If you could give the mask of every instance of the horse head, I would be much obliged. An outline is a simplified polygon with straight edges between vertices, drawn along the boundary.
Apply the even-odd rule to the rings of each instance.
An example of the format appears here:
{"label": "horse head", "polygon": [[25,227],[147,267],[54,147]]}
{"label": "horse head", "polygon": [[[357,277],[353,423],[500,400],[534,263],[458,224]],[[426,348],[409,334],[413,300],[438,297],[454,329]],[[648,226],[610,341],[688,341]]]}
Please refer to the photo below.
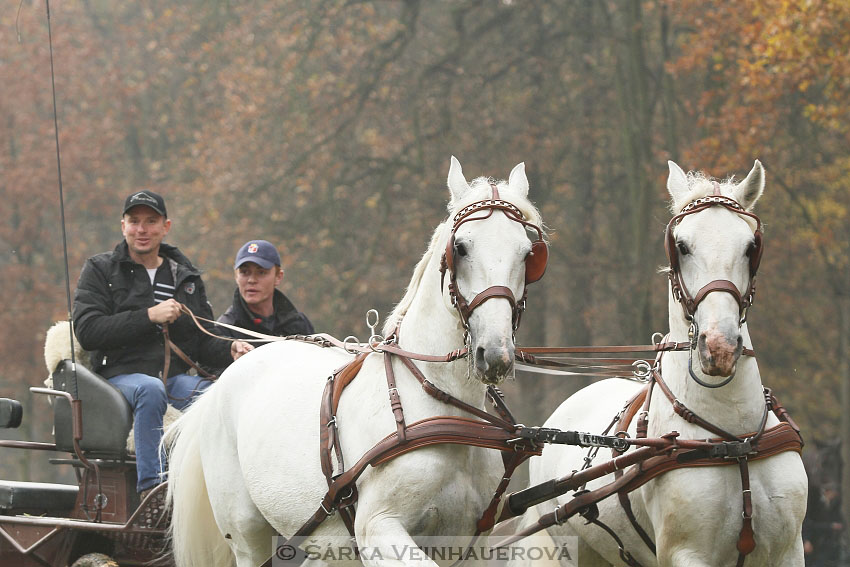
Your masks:
{"label": "horse head", "polygon": [[[710,376],[732,377],[743,348],[742,327],[755,290],[754,281],[762,250],[760,220],[750,211],[764,190],[764,169],[757,159],[748,176],[740,183],[727,182],[719,183],[698,173],[685,174],[678,165],[670,160],[667,186],[672,199],[673,218],[668,225],[665,242],[670,264],[671,295],[682,306],[683,322],[688,325],[693,348],[697,351],[703,373]],[[671,326],[674,311],[671,307]]]}
{"label": "horse head", "polygon": [[469,349],[470,373],[485,384],[495,384],[513,375],[515,346],[514,337],[524,307],[527,285],[542,277],[548,256],[539,214],[527,198],[529,186],[523,162],[512,169],[507,182],[497,182],[481,177],[468,184],[457,158],[452,157],[447,181],[451,196],[449,221],[445,225],[445,249],[441,264],[443,294],[457,311]]}

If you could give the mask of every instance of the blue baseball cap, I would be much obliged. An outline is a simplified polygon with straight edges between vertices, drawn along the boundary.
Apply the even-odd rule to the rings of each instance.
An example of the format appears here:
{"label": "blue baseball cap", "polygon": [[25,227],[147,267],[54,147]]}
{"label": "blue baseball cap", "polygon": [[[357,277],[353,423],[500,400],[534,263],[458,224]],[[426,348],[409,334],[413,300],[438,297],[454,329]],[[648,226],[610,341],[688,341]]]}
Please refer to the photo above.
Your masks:
{"label": "blue baseball cap", "polygon": [[252,262],[266,269],[281,265],[281,259],[276,247],[266,240],[251,240],[244,244],[238,251],[233,269],[239,268],[243,263]]}

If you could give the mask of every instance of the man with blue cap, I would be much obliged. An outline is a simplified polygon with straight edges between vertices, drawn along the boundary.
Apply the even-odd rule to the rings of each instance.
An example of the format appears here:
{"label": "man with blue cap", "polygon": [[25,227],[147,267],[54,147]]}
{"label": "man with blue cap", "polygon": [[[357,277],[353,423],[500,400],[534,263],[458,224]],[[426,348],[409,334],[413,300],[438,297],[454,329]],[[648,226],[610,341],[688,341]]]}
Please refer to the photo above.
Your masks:
{"label": "man with blue cap", "polygon": [[[277,287],[283,280],[284,272],[281,266],[281,259],[276,247],[266,240],[252,240],[245,243],[238,251],[234,265],[235,278],[237,287],[234,293],[233,303],[217,321],[256,332],[274,336],[306,335],[315,333],[313,326],[307,317],[296,309],[292,303]],[[237,331],[221,327],[222,334],[240,338],[251,338]]]}

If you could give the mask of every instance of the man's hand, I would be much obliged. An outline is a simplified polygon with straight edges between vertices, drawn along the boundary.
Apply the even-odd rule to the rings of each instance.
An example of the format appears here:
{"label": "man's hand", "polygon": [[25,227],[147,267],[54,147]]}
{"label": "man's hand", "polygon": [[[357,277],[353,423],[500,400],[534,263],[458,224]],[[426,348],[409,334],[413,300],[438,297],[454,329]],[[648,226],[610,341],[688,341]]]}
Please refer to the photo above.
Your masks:
{"label": "man's hand", "polygon": [[242,341],[233,341],[231,344],[231,354],[234,360],[236,360],[248,352],[254,349],[254,346],[249,343]]}
{"label": "man's hand", "polygon": [[148,308],[148,316],[151,322],[159,324],[174,322],[181,314],[181,306],[179,302],[172,298],[171,298],[152,307]]}

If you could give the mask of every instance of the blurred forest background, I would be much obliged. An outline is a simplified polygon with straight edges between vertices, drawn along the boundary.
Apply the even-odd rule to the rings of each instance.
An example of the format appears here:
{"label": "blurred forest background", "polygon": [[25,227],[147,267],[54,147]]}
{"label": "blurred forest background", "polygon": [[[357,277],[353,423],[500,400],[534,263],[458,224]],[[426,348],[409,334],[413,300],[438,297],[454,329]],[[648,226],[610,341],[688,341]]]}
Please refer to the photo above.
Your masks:
{"label": "blurred forest background", "polygon": [[[517,162],[525,161],[535,200],[550,230],[551,258],[546,277],[532,288],[518,342],[527,345],[644,344],[667,324],[662,233],[667,220],[666,159],[720,178],[746,175],[756,157],[766,165],[768,186],[756,210],[766,224],[766,250],[750,322],[762,374],[803,428],[808,442],[846,438],[850,348],[850,218],[850,2],[806,0],[697,1],[693,0],[428,1],[284,0],[258,2],[207,0],[127,2],[58,0],[51,4],[58,111],[72,288],[85,258],[119,242],[121,205],[129,192],[147,187],[165,195],[174,225],[169,237],[202,269],[216,316],[228,306],[233,290],[232,256],[245,239],[265,238],[281,245],[286,271],[283,289],[323,332],[366,337],[365,312],[374,307],[385,315],[399,299],[434,227],[445,217],[449,156],[458,156],[469,179],[481,175],[503,179]],[[42,354],[44,334],[53,321],[67,318],[45,6],[41,0],[4,3],[0,15],[0,395],[25,402],[24,427],[1,435],[45,441],[52,437],[49,405],[26,390],[47,377]],[[507,389],[522,422],[540,424],[565,396],[584,384],[572,379],[521,374]],[[6,450],[0,458],[2,478],[41,480],[57,478],[42,456]]]}

